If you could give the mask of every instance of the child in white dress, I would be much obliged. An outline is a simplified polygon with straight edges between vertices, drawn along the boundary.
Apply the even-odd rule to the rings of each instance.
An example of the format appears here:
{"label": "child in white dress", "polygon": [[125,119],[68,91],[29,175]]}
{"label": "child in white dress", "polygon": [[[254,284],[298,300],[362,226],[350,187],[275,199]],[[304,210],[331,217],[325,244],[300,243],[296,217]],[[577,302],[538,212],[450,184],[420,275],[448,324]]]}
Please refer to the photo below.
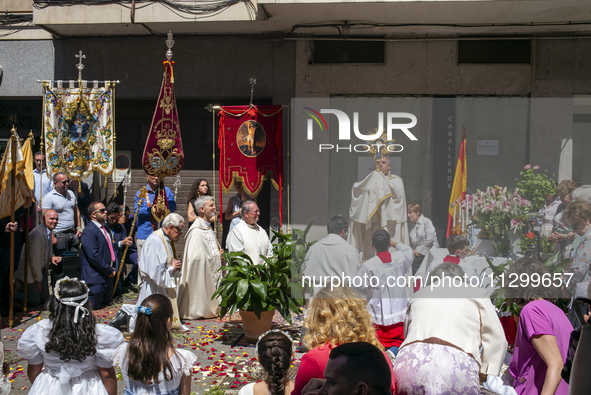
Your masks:
{"label": "child in white dress", "polygon": [[259,361],[266,373],[265,381],[257,383],[251,383],[245,386],[240,390],[238,395],[256,395],[260,394],[281,395],[290,395],[294,388],[294,383],[287,378],[288,371],[295,352],[295,345],[291,337],[286,333],[280,330],[276,329],[267,332],[260,337],[256,345],[255,351],[258,356]]}
{"label": "child in white dress", "polygon": [[28,363],[27,374],[32,386],[28,394],[105,395],[115,395],[117,391],[116,374],[112,362],[113,353],[124,341],[122,334],[117,330],[106,325],[96,324],[88,298],[88,288],[83,282],[66,277],[57,281],[53,295],[48,302],[49,318],[41,321],[30,327],[24,332],[18,343],[18,352]]}
{"label": "child in white dress", "polygon": [[160,294],[153,294],[145,299],[137,308],[138,316],[134,331],[128,343],[121,345],[114,355],[114,363],[119,366],[126,385],[125,395],[190,395],[192,368],[197,358],[192,352],[176,348],[170,331],[173,317],[173,309],[169,298]]}

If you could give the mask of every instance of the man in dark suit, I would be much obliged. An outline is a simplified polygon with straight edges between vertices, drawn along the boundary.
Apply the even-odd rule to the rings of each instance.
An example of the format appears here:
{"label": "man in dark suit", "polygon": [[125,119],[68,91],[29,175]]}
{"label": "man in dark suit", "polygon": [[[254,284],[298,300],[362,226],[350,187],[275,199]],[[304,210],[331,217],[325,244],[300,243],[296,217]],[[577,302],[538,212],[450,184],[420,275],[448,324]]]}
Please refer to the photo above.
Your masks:
{"label": "man in dark suit", "polygon": [[[50,264],[57,265],[63,257],[53,256],[53,249],[52,232],[55,228],[58,222],[58,215],[56,211],[52,210],[46,210],[43,215],[42,224],[34,228],[29,235],[30,252],[27,285],[27,306],[34,307],[44,303],[49,299],[48,280],[48,269]],[[15,274],[16,283],[24,290],[24,280],[25,256],[24,247],[18,269]],[[20,303],[24,303],[24,291],[14,293],[14,300]]]}
{"label": "man in dark suit", "polygon": [[[118,273],[126,246],[130,246],[133,241],[131,237],[128,237],[124,224],[121,224],[120,219],[122,215],[122,211],[119,205],[112,201],[107,208],[107,217],[106,221],[116,247],[115,250],[116,259],[114,268]],[[116,288],[115,296],[122,296],[124,276],[126,272],[124,265]],[[132,249],[130,248],[126,257],[126,261]],[[113,279],[115,282],[116,276]]]}
{"label": "man in dark suit", "polygon": [[81,277],[86,283],[89,289],[89,299],[93,309],[98,309],[111,303],[113,292],[113,284],[112,279],[116,274],[115,270],[113,266],[116,259],[115,251],[116,245],[114,245],[110,232],[105,225],[107,214],[107,210],[101,202],[92,202],[88,207],[88,212],[90,221],[82,233],[81,237],[82,249],[81,263],[82,269]]}

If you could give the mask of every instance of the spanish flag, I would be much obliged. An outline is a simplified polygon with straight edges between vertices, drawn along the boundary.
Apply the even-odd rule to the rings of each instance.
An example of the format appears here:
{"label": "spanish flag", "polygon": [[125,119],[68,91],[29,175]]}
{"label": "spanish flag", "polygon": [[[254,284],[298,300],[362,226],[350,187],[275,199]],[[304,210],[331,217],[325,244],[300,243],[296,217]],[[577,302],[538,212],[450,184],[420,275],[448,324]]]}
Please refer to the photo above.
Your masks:
{"label": "spanish flag", "polygon": [[450,198],[450,204],[448,208],[448,223],[447,227],[446,238],[451,234],[457,234],[458,225],[454,230],[453,224],[454,222],[454,214],[459,217],[460,211],[461,206],[458,204],[466,198],[467,184],[467,172],[466,149],[466,134],[463,133],[457,162],[452,190]]}

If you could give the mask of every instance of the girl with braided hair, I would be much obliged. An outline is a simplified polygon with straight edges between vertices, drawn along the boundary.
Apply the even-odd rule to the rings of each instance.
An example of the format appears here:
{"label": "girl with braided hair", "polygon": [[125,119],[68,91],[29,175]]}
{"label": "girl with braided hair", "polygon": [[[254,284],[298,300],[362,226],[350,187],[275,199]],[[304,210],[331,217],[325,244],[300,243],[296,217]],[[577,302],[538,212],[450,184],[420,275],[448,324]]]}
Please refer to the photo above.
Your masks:
{"label": "girl with braided hair", "polygon": [[32,386],[28,394],[107,395],[115,395],[117,391],[117,379],[112,360],[113,355],[118,346],[124,343],[124,338],[118,330],[102,324],[96,324],[88,298],[88,289],[85,283],[75,278],[64,277],[56,282],[53,295],[48,302],[49,318],[37,323],[26,330],[18,343],[18,352],[28,363],[27,374]]}
{"label": "girl with braided hair", "polygon": [[291,337],[284,332],[276,329],[268,331],[260,337],[255,349],[255,351],[259,357],[259,361],[266,373],[266,379],[262,382],[248,384],[241,389],[238,395],[291,395],[295,384],[287,378],[287,373],[295,352],[295,346]]}
{"label": "girl with braided hair", "polygon": [[114,363],[119,366],[126,386],[124,395],[190,395],[192,368],[196,361],[196,356],[190,351],[176,348],[170,331],[173,317],[173,310],[171,302],[167,296],[160,294],[153,294],[144,299],[141,305],[137,307],[138,315],[134,330],[128,343],[120,346],[115,353]]}

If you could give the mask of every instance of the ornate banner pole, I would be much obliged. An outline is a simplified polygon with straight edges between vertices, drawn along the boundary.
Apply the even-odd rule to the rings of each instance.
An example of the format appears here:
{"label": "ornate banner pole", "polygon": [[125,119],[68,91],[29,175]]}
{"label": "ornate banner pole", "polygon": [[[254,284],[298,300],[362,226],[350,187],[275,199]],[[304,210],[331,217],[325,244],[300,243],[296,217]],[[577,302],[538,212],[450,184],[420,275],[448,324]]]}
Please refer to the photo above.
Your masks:
{"label": "ornate banner pole", "polygon": [[182,184],[181,178],[180,174],[177,174],[173,186],[175,187],[174,196],[175,201],[177,200],[178,188],[180,188]]}
{"label": "ornate banner pole", "polygon": [[168,49],[166,53],[167,60],[163,62],[164,66],[164,74],[160,92],[144,150],[142,160],[143,166],[146,173],[159,178],[158,189],[152,205],[152,215],[157,225],[154,227],[159,228],[161,222],[168,213],[168,202],[164,185],[164,178],[177,175],[184,165],[184,158],[174,91],[174,77],[173,73],[172,48],[174,44],[173,35],[170,31],[166,43]]}
{"label": "ornate banner pole", "polygon": [[[125,211],[126,203],[127,191],[129,186],[131,185],[131,173],[128,173],[124,178],[122,182],[124,189],[123,206]],[[141,196],[142,198],[144,197],[142,196]]]}

